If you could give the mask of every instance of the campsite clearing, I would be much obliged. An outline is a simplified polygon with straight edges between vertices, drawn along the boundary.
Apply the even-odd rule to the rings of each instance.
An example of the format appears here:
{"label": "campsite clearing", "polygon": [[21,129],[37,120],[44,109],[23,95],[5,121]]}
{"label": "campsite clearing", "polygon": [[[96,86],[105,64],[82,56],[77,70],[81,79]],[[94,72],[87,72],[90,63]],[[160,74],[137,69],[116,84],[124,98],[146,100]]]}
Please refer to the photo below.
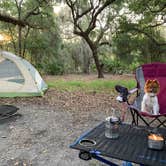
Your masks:
{"label": "campsite clearing", "polygon": [[[0,165],[5,166],[11,166],[15,165],[18,166],[24,163],[28,166],[68,166],[70,162],[70,166],[99,166],[99,163],[93,160],[89,162],[83,161],[78,158],[78,152],[69,148],[70,143],[72,143],[74,138],[76,138],[83,132],[99,123],[111,114],[111,107],[115,107],[119,109],[123,109],[121,105],[115,102],[115,95],[113,92],[107,93],[102,92],[98,93],[79,91],[59,91],[54,88],[50,88],[43,97],[19,98],[1,98],[0,100],[1,104],[13,104],[20,108],[18,112],[22,114],[22,117],[11,118],[10,120],[1,122],[0,127]],[[113,80],[116,76],[110,76]],[[56,79],[55,77],[48,79]],[[125,119],[128,121],[131,119]]]}

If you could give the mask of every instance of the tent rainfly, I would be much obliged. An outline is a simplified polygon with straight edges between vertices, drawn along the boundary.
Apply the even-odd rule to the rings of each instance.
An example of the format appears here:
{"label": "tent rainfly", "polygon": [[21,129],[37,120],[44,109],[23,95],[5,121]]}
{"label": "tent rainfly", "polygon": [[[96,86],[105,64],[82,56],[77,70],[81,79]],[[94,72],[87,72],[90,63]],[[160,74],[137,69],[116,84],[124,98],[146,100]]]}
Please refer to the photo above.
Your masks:
{"label": "tent rainfly", "polygon": [[48,87],[46,83],[44,82],[39,73],[28,61],[13,54],[9,52],[4,51],[0,51],[0,97],[9,97],[28,96],[42,96],[47,89]]}

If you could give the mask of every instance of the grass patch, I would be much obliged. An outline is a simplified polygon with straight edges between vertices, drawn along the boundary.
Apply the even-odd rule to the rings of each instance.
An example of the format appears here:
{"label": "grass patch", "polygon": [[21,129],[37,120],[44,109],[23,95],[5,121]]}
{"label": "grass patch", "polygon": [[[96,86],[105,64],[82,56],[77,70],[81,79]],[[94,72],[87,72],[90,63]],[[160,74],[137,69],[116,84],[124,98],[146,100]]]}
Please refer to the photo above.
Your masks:
{"label": "grass patch", "polygon": [[121,85],[127,87],[129,89],[133,88],[137,85],[136,84],[135,80],[131,79],[132,80],[101,80],[85,81],[87,82],[81,81],[67,81],[61,80],[51,81],[47,81],[48,86],[52,88],[55,88],[61,90],[75,91],[79,90],[90,91],[102,91],[113,90],[116,84]]}

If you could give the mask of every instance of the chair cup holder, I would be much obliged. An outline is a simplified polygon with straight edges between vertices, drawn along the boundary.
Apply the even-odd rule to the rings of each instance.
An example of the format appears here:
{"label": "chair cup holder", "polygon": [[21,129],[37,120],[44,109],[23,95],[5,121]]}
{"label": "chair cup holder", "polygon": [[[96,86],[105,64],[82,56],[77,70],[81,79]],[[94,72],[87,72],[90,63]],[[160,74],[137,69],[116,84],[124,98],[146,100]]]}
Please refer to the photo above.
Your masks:
{"label": "chair cup holder", "polygon": [[90,147],[94,146],[95,144],[96,146],[96,141],[89,139],[84,139],[80,140],[79,144],[83,146]]}

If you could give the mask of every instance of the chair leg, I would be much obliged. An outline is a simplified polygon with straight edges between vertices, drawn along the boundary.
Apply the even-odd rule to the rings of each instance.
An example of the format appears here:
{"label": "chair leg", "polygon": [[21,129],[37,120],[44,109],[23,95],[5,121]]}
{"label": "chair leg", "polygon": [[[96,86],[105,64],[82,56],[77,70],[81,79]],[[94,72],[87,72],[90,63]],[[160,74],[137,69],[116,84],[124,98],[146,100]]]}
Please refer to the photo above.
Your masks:
{"label": "chair leg", "polygon": [[136,114],[136,118],[137,122],[136,122],[138,126],[139,121],[139,117],[138,114]]}
{"label": "chair leg", "polygon": [[132,117],[132,125],[137,125],[138,127],[139,119],[140,118],[148,127],[149,125],[142,116],[140,116],[138,112],[133,110],[134,109],[130,109],[130,110]]}
{"label": "chair leg", "polygon": [[158,119],[157,117],[155,118],[151,121],[149,122],[149,126],[151,124]]}
{"label": "chair leg", "polygon": [[[149,125],[153,123],[154,121],[158,121],[160,124],[156,127],[159,128],[161,126],[166,127],[165,122],[166,124],[166,120],[162,121],[158,118],[160,117],[157,117],[153,119],[149,124]],[[164,117],[166,117],[165,115]]]}
{"label": "chair leg", "polygon": [[143,117],[138,114],[140,113],[137,113],[138,118],[139,118],[148,126],[150,126],[148,122],[146,122],[146,121]]}
{"label": "chair leg", "polygon": [[166,120],[162,121],[161,120],[157,118],[157,120],[161,123],[156,127],[159,128],[161,126],[166,127],[165,122],[166,124]]}
{"label": "chair leg", "polygon": [[137,125],[136,122],[135,117],[135,113],[131,108],[130,110],[132,117],[132,125]]}
{"label": "chair leg", "polygon": [[[130,107],[130,111],[132,116],[132,125],[137,125],[138,127],[139,123],[138,125],[139,121],[139,118],[144,122],[146,126],[151,126],[152,123],[157,120],[160,124],[156,127],[159,128],[161,126],[166,127],[165,122],[166,124],[166,120],[162,121],[158,118],[160,117],[156,117],[148,123],[138,112],[131,108]],[[164,117],[166,117],[165,115]]]}

